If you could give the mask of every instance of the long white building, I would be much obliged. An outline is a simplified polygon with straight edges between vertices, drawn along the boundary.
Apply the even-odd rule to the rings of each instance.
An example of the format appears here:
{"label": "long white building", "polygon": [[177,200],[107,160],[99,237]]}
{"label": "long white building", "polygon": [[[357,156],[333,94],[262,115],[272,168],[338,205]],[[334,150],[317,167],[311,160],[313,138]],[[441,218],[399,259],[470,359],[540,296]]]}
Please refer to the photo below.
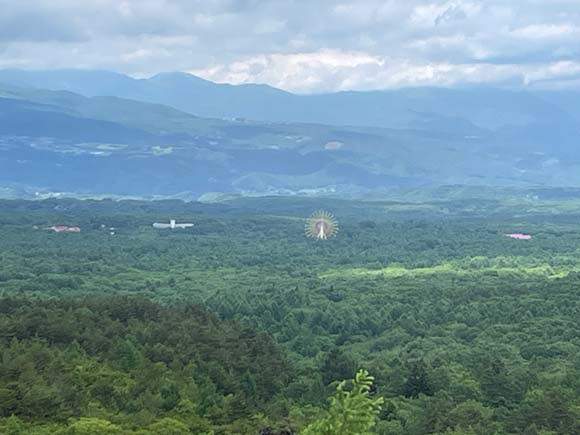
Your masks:
{"label": "long white building", "polygon": [[177,224],[175,219],[171,219],[169,223],[153,223],[153,227],[159,229],[177,229],[175,228],[183,229],[192,227],[195,225],[192,223],[181,223]]}

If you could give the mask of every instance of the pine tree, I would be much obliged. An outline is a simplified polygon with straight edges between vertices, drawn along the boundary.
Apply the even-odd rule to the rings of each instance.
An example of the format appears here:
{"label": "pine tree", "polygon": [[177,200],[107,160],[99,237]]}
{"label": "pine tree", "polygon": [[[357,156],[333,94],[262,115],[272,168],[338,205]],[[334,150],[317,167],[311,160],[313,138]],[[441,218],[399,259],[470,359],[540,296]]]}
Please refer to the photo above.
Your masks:
{"label": "pine tree", "polygon": [[411,398],[415,398],[419,396],[419,394],[432,395],[432,389],[430,385],[428,377],[427,370],[424,363],[421,361],[413,365],[410,375],[406,382],[404,386],[404,396]]}

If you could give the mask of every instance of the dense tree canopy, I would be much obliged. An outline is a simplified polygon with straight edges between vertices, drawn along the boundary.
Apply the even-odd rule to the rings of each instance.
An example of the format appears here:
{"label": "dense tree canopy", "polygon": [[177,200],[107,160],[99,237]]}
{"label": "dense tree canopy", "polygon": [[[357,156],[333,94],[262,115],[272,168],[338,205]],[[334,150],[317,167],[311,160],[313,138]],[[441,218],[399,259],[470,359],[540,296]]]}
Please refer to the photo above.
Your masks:
{"label": "dense tree canopy", "polygon": [[[322,433],[361,404],[361,433],[396,434],[580,434],[580,213],[575,203],[553,203],[548,214],[541,208],[523,213],[493,201],[453,201],[416,204],[322,200],[320,205],[308,199],[251,199],[216,205],[173,201],[0,201],[0,434],[192,433],[285,435],[299,433]],[[341,223],[340,236],[324,243],[305,238],[303,218],[322,205],[332,210]],[[155,230],[150,223],[171,218],[195,223],[190,230]],[[65,234],[43,230],[56,224],[81,226],[81,233]],[[529,232],[534,237],[527,242],[502,236],[508,232]],[[372,387],[359,372],[365,368],[375,379]],[[335,382],[356,378],[344,385]]]}

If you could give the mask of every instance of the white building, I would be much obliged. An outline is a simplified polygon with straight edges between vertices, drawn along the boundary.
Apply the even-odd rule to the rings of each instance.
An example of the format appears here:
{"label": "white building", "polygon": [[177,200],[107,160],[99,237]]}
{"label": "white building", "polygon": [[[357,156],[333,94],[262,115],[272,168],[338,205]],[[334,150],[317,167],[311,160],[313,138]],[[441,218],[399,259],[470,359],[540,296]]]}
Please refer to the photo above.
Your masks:
{"label": "white building", "polygon": [[195,225],[192,223],[183,223],[177,224],[175,219],[171,219],[169,224],[165,223],[153,223],[153,227],[159,229],[177,229],[175,228],[183,229],[192,227]]}

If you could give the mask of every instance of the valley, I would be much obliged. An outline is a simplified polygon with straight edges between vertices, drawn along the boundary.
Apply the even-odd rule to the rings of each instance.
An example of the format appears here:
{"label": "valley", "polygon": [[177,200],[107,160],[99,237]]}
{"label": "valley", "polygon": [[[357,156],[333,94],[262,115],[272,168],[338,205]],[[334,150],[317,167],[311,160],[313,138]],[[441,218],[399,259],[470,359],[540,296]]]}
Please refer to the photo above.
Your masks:
{"label": "valley", "polygon": [[[222,113],[184,107],[171,101],[160,101],[141,95],[114,94],[112,87],[94,91],[80,85],[99,82],[106,73],[75,72],[74,80],[45,82],[57,90],[33,88],[36,82],[17,80],[6,71],[0,71],[0,166],[0,183],[7,197],[36,193],[74,196],[109,195],[129,197],[197,199],[206,195],[233,194],[252,195],[335,195],[356,198],[402,188],[455,185],[532,188],[540,186],[565,187],[580,182],[580,161],[574,151],[578,131],[576,114],[558,96],[497,90],[486,92],[482,90],[409,89],[396,92],[344,94],[295,98],[299,100],[313,98],[320,100],[319,107],[342,116],[351,116],[348,108],[374,108],[383,120],[375,123],[367,112],[366,121],[351,117],[349,121],[318,117],[304,109],[304,117],[270,118],[258,113]],[[209,84],[199,87],[195,77],[185,75],[170,86],[167,94],[193,92],[189,101],[212,101],[224,109],[241,92],[245,95],[262,95],[264,88]],[[394,122],[399,113],[420,118],[403,122]],[[363,106],[351,106],[351,96]],[[287,107],[286,102],[279,102],[273,107]],[[225,93],[231,96],[222,101],[218,97]],[[39,80],[47,75],[38,71]],[[397,105],[400,110],[396,111],[388,105]],[[58,181],[52,175],[55,171],[59,174]]]}

